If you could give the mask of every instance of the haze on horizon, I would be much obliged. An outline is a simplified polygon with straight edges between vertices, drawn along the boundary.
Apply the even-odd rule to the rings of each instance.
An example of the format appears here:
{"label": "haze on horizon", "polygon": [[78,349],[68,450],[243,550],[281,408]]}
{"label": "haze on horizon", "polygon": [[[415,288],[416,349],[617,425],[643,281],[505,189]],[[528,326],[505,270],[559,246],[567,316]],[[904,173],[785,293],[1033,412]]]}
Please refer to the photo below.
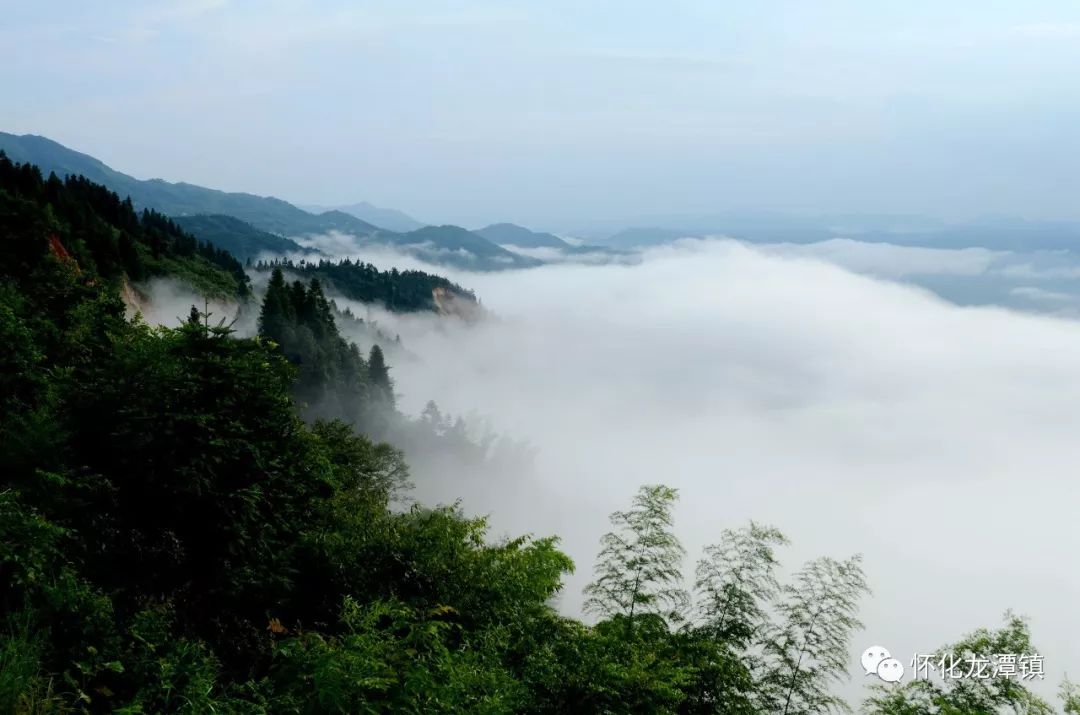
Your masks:
{"label": "haze on horizon", "polygon": [[86,4],[67,1],[47,4],[4,2],[0,34],[0,78],[5,88],[0,130],[45,135],[140,178],[156,177],[280,197],[300,204],[344,204],[364,200],[405,211],[424,221],[474,226],[504,219],[560,231],[594,220],[751,209],[808,213],[912,213],[954,219],[1001,213],[1052,219],[1078,219],[1078,99],[1064,93],[1080,54],[1080,5],[1063,0],[884,4],[847,1],[740,3],[546,2],[266,3],[208,0]]}

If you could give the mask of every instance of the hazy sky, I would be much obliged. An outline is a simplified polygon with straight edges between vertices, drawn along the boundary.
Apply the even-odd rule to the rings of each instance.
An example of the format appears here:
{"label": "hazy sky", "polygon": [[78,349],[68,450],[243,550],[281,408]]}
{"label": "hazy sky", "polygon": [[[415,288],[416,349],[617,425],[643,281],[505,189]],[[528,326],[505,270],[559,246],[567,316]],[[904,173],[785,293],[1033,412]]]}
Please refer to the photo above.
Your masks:
{"label": "hazy sky", "polygon": [[45,134],[141,178],[156,176],[322,204],[364,200],[405,210],[427,221],[472,224],[504,219],[560,228],[591,218],[763,208],[805,212],[916,212],[951,217],[1010,212],[1034,217],[1079,218],[1080,4],[1072,0],[1009,2],[986,0],[875,2],[860,0],[671,1],[251,2],[232,0],[31,3],[2,0],[0,35],[0,130]]}

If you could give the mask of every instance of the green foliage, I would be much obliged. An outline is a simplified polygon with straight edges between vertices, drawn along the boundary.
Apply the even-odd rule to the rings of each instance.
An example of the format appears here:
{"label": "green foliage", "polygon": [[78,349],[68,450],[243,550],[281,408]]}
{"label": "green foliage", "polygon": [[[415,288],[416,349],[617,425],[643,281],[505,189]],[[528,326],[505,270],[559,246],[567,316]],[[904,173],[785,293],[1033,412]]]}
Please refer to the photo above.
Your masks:
{"label": "green foliage", "polygon": [[766,610],[777,594],[779,586],[774,573],[778,564],[774,547],[788,544],[787,539],[778,530],[751,522],[749,526],[738,530],[724,529],[719,543],[705,548],[705,557],[698,562],[696,588],[700,596],[699,607],[700,618],[713,637],[736,648],[745,649],[753,643],[753,637],[768,621]]}
{"label": "green foliage", "polygon": [[683,621],[690,599],[681,585],[681,561],[685,552],[672,530],[673,522],[671,508],[677,498],[677,490],[661,485],[643,486],[636,495],[631,510],[611,514],[611,521],[616,530],[605,534],[601,540],[601,550],[596,568],[597,579],[586,587],[586,610],[605,616],[625,616],[628,629],[633,629],[635,616],[641,614],[658,614],[671,624]]}
{"label": "green foliage", "polygon": [[199,214],[193,215],[178,216],[173,220],[186,231],[224,250],[241,262],[253,260],[263,253],[305,253],[305,249],[294,241],[279,235],[260,230],[250,224],[232,216]]}
{"label": "green foliage", "polygon": [[392,386],[381,349],[377,345],[372,348],[373,366],[364,360],[356,345],[345,340],[339,333],[332,306],[325,296],[319,281],[313,278],[307,286],[298,280],[288,285],[280,268],[275,268],[269,281],[259,318],[259,335],[275,343],[287,359],[299,368],[293,395],[305,406],[304,415],[310,419],[319,418],[341,419],[368,430],[387,419],[394,407]]}
{"label": "green foliage", "polygon": [[[1033,693],[1019,677],[975,678],[922,678],[910,680],[899,687],[875,686],[875,695],[864,703],[863,710],[870,715],[905,715],[909,713],[923,715],[944,715],[1013,713],[1017,715],[1048,715],[1054,712],[1050,704]],[[996,654],[1031,654],[1037,652],[1032,643],[1026,620],[1007,612],[1003,627],[996,629],[981,628],[969,634],[956,643],[940,649],[934,653],[961,663],[966,656],[991,657]],[[1076,712],[1079,702],[1072,684],[1066,681],[1062,686],[1060,695],[1066,712]]]}
{"label": "green foliage", "polygon": [[48,252],[61,261],[69,263],[89,280],[100,279],[113,280],[125,275],[134,281],[168,273],[189,280],[197,287],[217,295],[245,296],[248,292],[248,280],[242,265],[227,253],[186,233],[164,215],[148,210],[137,213],[130,201],[80,176],[69,176],[62,180],[51,174],[46,180],[33,165],[13,163],[0,152],[0,221],[6,234],[0,246],[0,255],[5,271],[23,282],[40,263],[40,258]]}
{"label": "green foliage", "polygon": [[1059,690],[1059,697],[1062,701],[1064,713],[1068,715],[1080,715],[1080,689],[1066,677]]}
{"label": "green foliage", "polygon": [[276,652],[276,678],[293,686],[282,697],[297,703],[297,712],[364,713],[401,712],[414,713],[514,713],[514,703],[520,699],[520,686],[482,639],[469,638],[455,619],[455,610],[447,606],[420,610],[395,601],[377,601],[364,605],[346,597],[341,619],[343,626],[340,636],[327,637],[315,632],[281,642]]}
{"label": "green foliage", "polygon": [[391,311],[408,312],[436,310],[434,291],[438,288],[470,302],[476,302],[475,294],[443,277],[415,270],[399,271],[396,267],[386,271],[381,271],[371,264],[346,259],[339,262],[321,260],[317,262],[281,260],[270,262],[259,262],[254,268],[259,271],[285,270],[307,280],[318,279],[330,285],[347,298],[367,303],[380,303]]}
{"label": "green foliage", "polygon": [[849,710],[848,706],[828,689],[832,683],[846,677],[850,659],[852,633],[863,626],[857,618],[858,601],[869,592],[861,566],[861,558],[856,556],[844,561],[823,557],[810,562],[796,574],[794,583],[784,586],[782,599],[776,606],[780,621],[774,632],[762,642],[765,658],[759,697],[764,710],[788,715]]}

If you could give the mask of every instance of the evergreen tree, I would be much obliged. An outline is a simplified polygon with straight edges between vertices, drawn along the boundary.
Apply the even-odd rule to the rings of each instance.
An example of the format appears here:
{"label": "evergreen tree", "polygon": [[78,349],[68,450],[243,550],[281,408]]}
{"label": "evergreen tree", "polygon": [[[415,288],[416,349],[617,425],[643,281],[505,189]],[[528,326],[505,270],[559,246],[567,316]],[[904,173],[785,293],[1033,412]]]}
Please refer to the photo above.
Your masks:
{"label": "evergreen tree", "polygon": [[443,277],[414,270],[401,271],[395,268],[387,271],[381,271],[371,264],[354,261],[347,259],[336,262],[325,260],[314,262],[303,260],[295,262],[285,259],[268,262],[260,262],[255,265],[255,270],[262,271],[282,268],[307,280],[315,278],[333,286],[335,290],[348,298],[366,303],[380,303],[390,310],[399,312],[430,311],[436,310],[435,291],[451,295],[469,305],[478,305],[475,294]]}
{"label": "evergreen tree", "polygon": [[258,321],[258,327],[260,335],[280,343],[285,339],[287,326],[293,319],[290,300],[287,291],[284,275],[280,268],[275,268],[271,276],[263,301]]}
{"label": "evergreen tree", "polygon": [[392,407],[395,401],[393,384],[389,374],[389,369],[386,364],[383,352],[380,346],[375,343],[370,350],[367,365],[369,380],[382,400]]}
{"label": "evergreen tree", "polygon": [[187,324],[191,326],[198,326],[203,325],[203,313],[200,312],[195,305],[192,305],[189,314],[187,321]]}
{"label": "evergreen tree", "polygon": [[647,485],[640,488],[630,510],[614,512],[609,518],[615,530],[604,535],[601,540],[602,547],[596,566],[596,579],[585,588],[585,607],[587,611],[607,617],[624,616],[629,629],[633,630],[635,618],[645,614],[658,615],[670,624],[683,620],[689,601],[688,595],[681,585],[681,561],[685,552],[672,530],[673,524],[671,509],[677,498],[677,490],[661,485]]}

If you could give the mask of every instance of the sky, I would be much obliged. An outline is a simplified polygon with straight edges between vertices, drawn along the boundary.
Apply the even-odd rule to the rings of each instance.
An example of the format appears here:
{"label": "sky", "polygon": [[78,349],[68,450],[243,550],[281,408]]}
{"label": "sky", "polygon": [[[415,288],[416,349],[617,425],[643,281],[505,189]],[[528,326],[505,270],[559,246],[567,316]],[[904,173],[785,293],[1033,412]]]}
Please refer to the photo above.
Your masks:
{"label": "sky", "polygon": [[46,135],[140,178],[158,177],[324,205],[365,201],[406,211],[423,221],[477,226],[504,219],[564,232],[592,220],[761,209],[800,213],[913,213],[955,220],[992,214],[1080,220],[1080,139],[1075,129],[1079,119],[1080,5],[1070,0],[870,3],[858,0],[764,0],[760,2],[616,1],[262,2],[223,0],[26,3],[0,0],[1,131]]}

